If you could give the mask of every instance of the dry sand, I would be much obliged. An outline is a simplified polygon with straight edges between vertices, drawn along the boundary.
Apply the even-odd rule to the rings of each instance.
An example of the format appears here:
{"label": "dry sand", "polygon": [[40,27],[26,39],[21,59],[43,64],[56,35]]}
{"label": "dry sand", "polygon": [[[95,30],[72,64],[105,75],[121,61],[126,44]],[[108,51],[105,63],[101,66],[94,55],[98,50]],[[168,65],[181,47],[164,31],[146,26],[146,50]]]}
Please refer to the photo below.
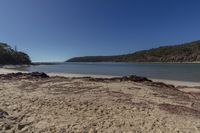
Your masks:
{"label": "dry sand", "polygon": [[[83,133],[108,132],[115,133],[113,132],[136,133],[200,133],[200,91],[199,93],[200,87],[195,86],[191,87],[183,86],[184,85],[175,87],[161,83],[149,82],[147,81],[141,82],[110,80],[105,79],[101,80],[90,80],[90,78],[73,78],[59,77],[55,75],[49,78],[39,79],[0,79],[0,133],[14,133],[59,133],[78,132]],[[0,69],[0,73],[14,72],[11,70]]]}

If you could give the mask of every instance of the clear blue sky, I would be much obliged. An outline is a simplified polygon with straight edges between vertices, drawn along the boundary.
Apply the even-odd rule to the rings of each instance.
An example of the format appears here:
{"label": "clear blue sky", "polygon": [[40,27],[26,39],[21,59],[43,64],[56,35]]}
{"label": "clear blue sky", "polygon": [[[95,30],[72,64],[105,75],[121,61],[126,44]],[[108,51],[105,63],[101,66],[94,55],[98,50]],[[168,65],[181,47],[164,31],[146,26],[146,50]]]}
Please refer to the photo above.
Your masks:
{"label": "clear blue sky", "polygon": [[17,45],[18,49],[27,52],[31,57],[33,61],[63,61],[71,57],[77,56],[94,55],[113,55],[133,52],[139,50],[165,45],[181,43],[200,39],[200,0],[0,0],[0,41],[6,42],[12,45],[12,46]]}

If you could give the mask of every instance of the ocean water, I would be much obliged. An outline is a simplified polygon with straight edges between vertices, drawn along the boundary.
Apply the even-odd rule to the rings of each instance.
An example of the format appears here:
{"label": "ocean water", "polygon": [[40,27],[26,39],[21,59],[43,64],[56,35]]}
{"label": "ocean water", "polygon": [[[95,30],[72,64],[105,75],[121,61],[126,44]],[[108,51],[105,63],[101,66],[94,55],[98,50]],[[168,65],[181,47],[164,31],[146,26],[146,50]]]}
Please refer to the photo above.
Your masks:
{"label": "ocean water", "polygon": [[149,78],[162,79],[176,80],[187,81],[191,81],[200,82],[200,64],[163,64],[143,63],[107,63],[103,62],[99,63],[74,63],[68,62],[66,63],[59,64],[53,65],[42,65],[26,67],[25,67],[21,69],[29,71],[34,72],[32,71],[46,72],[67,73],[74,74],[88,74],[109,75],[120,76],[133,75],[144,76]]}

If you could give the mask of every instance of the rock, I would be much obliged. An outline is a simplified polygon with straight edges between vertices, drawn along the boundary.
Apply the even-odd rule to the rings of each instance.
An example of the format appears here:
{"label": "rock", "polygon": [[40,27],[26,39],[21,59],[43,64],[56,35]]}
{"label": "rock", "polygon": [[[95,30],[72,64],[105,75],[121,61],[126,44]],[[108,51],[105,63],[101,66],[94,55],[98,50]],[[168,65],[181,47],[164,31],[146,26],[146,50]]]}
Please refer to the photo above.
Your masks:
{"label": "rock", "polygon": [[12,128],[11,125],[7,124],[5,126],[5,130],[10,130]]}
{"label": "rock", "polygon": [[49,78],[49,76],[47,74],[38,72],[27,73],[23,73],[20,72],[16,73],[2,74],[0,75],[0,79],[8,80],[13,79],[31,79],[38,78],[42,79],[45,78]]}
{"label": "rock", "polygon": [[97,132],[94,128],[90,128],[88,132],[89,133],[97,133]]}
{"label": "rock", "polygon": [[18,130],[22,130],[26,125],[24,124],[18,124]]}
{"label": "rock", "polygon": [[[152,84],[150,85],[160,88],[164,88],[162,87],[169,88],[176,88],[175,86],[170,84],[166,84],[162,82],[152,82]],[[178,90],[179,89],[177,89],[177,90]]]}
{"label": "rock", "polygon": [[44,73],[35,72],[31,73],[32,78],[33,77],[42,78],[48,78],[50,77],[46,74]]}
{"label": "rock", "polygon": [[141,77],[134,75],[132,75],[128,77],[125,77],[126,80],[128,80],[136,82],[142,82],[147,81],[152,82],[152,81],[145,77]]}
{"label": "rock", "polygon": [[22,76],[24,74],[20,72],[19,72],[14,75],[18,76]]}
{"label": "rock", "polygon": [[34,126],[38,129],[44,129],[49,127],[50,126],[48,122],[44,121],[40,121]]}
{"label": "rock", "polygon": [[1,109],[0,110],[0,119],[2,118],[6,118],[4,117],[8,116],[8,113],[5,111]]}
{"label": "rock", "polygon": [[179,105],[175,105],[164,103],[163,104],[159,104],[159,109],[164,110],[172,114],[181,115],[187,116],[191,116],[200,118],[200,111],[199,111],[195,109],[184,106]]}
{"label": "rock", "polygon": [[143,82],[147,81],[148,82],[152,82],[152,81],[145,77],[135,76],[137,75],[133,75],[129,76],[120,77],[108,78],[99,78],[85,77],[85,79],[88,79],[90,81],[100,82],[109,81],[130,81],[139,82]]}
{"label": "rock", "polygon": [[197,103],[192,103],[191,107],[195,109],[200,111],[200,103],[195,102]]}

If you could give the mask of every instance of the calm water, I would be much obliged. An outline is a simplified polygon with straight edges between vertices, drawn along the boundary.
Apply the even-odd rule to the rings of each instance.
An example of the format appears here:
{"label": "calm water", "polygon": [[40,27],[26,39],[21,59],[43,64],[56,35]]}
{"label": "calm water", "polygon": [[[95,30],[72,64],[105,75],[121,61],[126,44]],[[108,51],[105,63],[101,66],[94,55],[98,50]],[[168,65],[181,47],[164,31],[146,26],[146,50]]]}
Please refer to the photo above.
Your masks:
{"label": "calm water", "polygon": [[25,68],[22,69],[30,71],[51,72],[62,73],[83,74],[90,74],[109,75],[122,76],[126,75],[130,75],[134,74],[135,75],[149,77],[149,78],[168,79],[174,80],[191,81],[200,82],[200,64],[147,64],[127,63],[62,63],[64,64],[50,65],[46,65],[32,66]]}

